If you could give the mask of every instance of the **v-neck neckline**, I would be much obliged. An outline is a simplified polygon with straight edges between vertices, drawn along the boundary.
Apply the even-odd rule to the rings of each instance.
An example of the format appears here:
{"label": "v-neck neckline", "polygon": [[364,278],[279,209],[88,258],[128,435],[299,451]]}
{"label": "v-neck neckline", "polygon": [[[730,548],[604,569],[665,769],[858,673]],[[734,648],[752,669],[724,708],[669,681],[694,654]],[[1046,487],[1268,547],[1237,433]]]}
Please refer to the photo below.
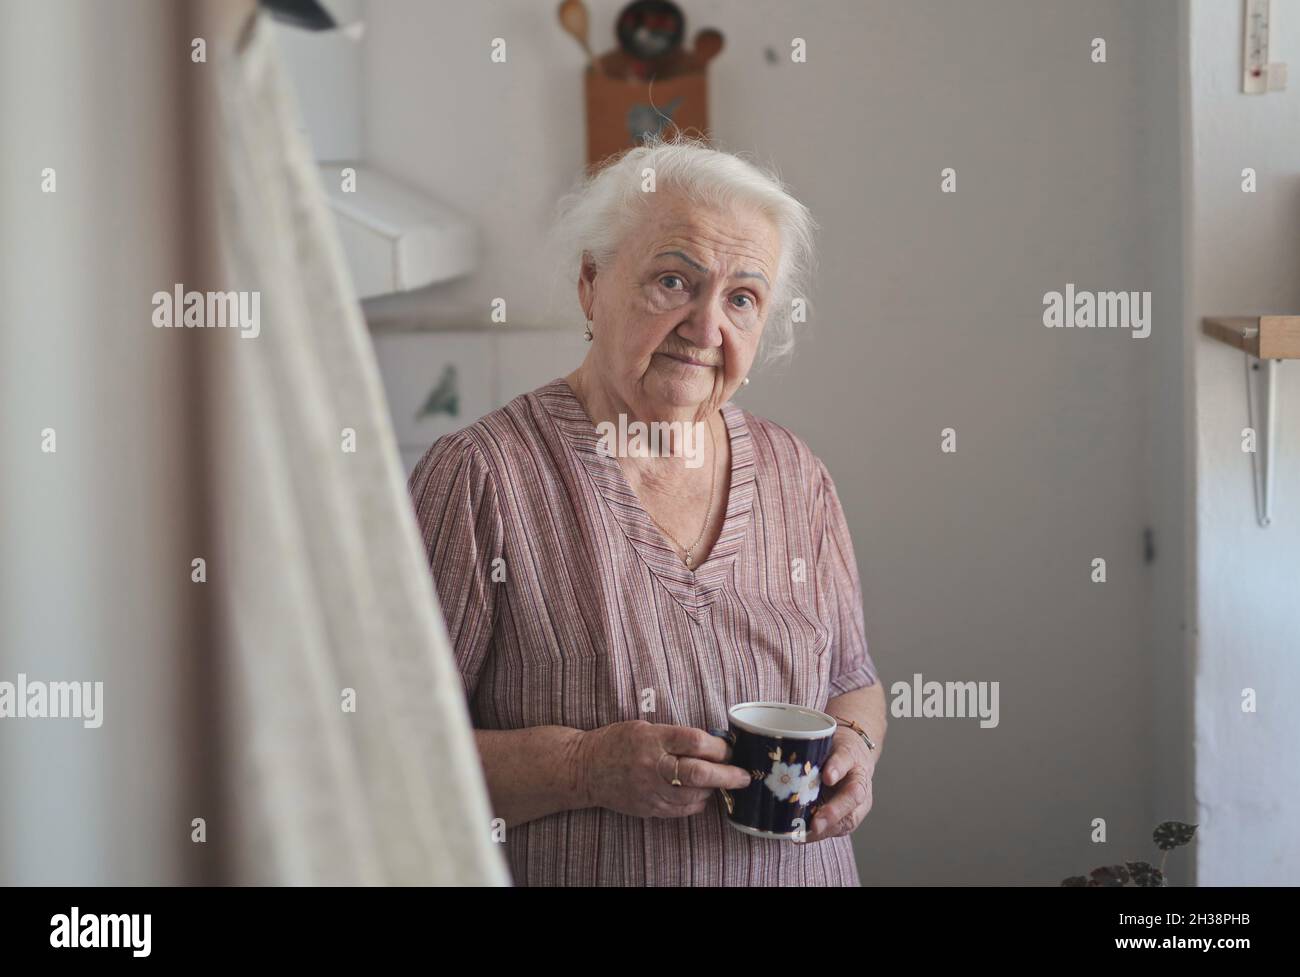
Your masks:
{"label": "v-neck neckline", "polygon": [[730,445],[730,480],[722,528],[706,559],[693,569],[687,567],[634,491],[617,459],[598,450],[602,438],[573,388],[561,376],[536,391],[540,401],[571,448],[575,451],[627,539],[646,565],[682,605],[694,614],[710,602],[731,572],[736,555],[743,546],[752,517],[755,484],[752,441],[743,410],[729,401],[720,406]]}

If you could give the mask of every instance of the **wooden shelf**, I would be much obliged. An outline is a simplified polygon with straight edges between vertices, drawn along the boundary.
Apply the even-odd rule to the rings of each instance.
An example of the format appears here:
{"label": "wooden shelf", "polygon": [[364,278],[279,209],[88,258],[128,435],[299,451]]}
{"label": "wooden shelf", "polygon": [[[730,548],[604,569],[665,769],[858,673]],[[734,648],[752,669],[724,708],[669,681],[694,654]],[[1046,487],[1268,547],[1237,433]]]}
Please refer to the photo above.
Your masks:
{"label": "wooden shelf", "polygon": [[1300,315],[1267,315],[1254,317],[1206,317],[1203,321],[1203,328],[1206,334],[1246,352],[1260,359],[1300,359]]}
{"label": "wooden shelf", "polygon": [[1255,317],[1207,317],[1203,319],[1203,329],[1207,335],[1243,351],[1255,360],[1245,359],[1247,409],[1250,427],[1255,429],[1258,436],[1256,449],[1251,452],[1256,512],[1259,525],[1264,528],[1271,526],[1274,482],[1277,448],[1277,407],[1282,359],[1300,359],[1300,316],[1267,315]]}

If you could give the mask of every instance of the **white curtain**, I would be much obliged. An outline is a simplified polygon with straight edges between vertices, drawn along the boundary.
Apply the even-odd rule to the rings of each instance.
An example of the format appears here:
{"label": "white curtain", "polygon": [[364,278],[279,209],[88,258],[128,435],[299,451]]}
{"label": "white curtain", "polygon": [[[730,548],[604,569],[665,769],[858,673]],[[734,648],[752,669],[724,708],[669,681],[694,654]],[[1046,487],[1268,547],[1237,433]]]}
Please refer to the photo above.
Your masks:
{"label": "white curtain", "polygon": [[149,325],[152,292],[186,280],[193,211],[184,172],[187,146],[182,61],[171,54],[191,36],[178,20],[184,8],[167,0],[85,3],[74,0],[0,0],[0,533],[0,682],[102,682],[102,724],[92,730],[74,718],[0,718],[0,884],[75,885],[174,883],[198,877],[215,845],[193,843],[188,825],[196,816],[218,821],[195,779],[212,765],[195,718],[203,705],[191,692],[209,651],[199,617],[206,594],[190,581],[188,564],[205,546],[191,463],[200,414],[191,389],[194,344]]}
{"label": "white curtain", "polygon": [[[0,884],[127,885],[216,881],[298,884],[508,884],[464,702],[407,494],[371,348],[265,21],[249,19],[252,0],[0,0],[0,546],[0,681],[102,683],[101,725],[92,729],[76,718],[0,718]],[[178,284],[188,290],[260,292],[260,335],[249,339],[230,329],[154,328],[151,297]],[[190,60],[195,37],[207,41],[207,62]],[[192,581],[192,560],[206,559],[206,583]],[[343,451],[344,428],[355,431],[355,452]]]}
{"label": "white curtain", "polygon": [[508,884],[466,708],[414,520],[375,360],[290,90],[265,14],[258,14],[235,46],[212,50],[219,110],[209,153],[220,234],[217,288],[260,292],[260,334],[253,339],[221,329],[204,336],[211,411],[219,422],[210,471],[219,545],[208,582],[220,595],[224,753],[231,775],[222,792],[234,821],[236,842],[228,874],[237,882],[404,884]]}

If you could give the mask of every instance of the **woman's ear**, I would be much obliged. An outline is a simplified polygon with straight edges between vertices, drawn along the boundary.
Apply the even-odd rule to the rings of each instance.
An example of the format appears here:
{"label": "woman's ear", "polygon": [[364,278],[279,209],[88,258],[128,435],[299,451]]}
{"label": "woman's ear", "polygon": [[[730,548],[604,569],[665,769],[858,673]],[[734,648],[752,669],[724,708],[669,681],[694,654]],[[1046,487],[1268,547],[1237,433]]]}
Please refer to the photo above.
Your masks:
{"label": "woman's ear", "polygon": [[587,319],[591,318],[591,309],[594,303],[595,282],[597,273],[597,268],[594,257],[588,252],[584,251],[581,257],[581,263],[578,284],[578,293],[581,306],[586,311]]}

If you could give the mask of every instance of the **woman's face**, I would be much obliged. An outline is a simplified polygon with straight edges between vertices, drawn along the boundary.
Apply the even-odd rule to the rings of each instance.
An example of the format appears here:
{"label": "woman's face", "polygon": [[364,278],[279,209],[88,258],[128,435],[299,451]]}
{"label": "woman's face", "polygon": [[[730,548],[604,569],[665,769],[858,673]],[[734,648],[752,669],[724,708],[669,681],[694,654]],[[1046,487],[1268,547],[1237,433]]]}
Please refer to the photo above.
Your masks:
{"label": "woman's face", "polygon": [[585,258],[579,283],[579,296],[595,337],[588,357],[594,378],[640,415],[702,418],[728,400],[750,370],[767,317],[780,255],[779,231],[759,210],[747,208],[724,212],[695,205],[674,191],[658,191],[649,217],[625,237],[611,266],[598,269]]}

